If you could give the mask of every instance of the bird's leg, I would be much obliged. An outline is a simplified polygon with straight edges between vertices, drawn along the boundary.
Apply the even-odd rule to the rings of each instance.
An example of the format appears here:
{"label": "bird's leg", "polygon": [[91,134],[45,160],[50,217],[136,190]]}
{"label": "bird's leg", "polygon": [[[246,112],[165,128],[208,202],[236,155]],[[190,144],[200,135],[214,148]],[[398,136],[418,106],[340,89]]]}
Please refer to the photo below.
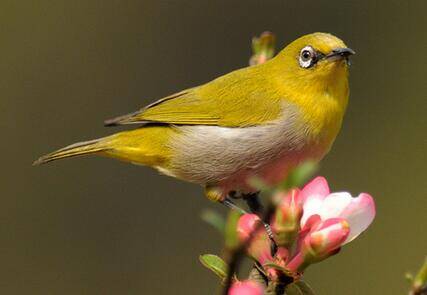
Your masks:
{"label": "bird's leg", "polygon": [[243,209],[238,206],[228,197],[227,196],[224,200],[220,201],[220,203],[226,206],[226,207],[241,213],[242,214],[247,214],[247,212]]}

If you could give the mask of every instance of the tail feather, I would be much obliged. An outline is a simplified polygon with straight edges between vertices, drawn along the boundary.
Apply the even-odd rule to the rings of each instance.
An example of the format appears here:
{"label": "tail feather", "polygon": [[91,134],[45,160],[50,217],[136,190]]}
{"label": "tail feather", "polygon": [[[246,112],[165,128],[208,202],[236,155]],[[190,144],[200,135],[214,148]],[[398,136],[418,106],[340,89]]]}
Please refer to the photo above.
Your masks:
{"label": "tail feather", "polygon": [[56,151],[43,156],[33,162],[34,166],[43,164],[52,161],[64,158],[79,156],[87,154],[92,154],[106,150],[105,145],[100,144],[102,141],[102,137],[101,139],[97,139],[83,142],[79,142],[65,147]]}
{"label": "tail feather", "polygon": [[136,111],[136,112],[131,113],[120,116],[110,119],[104,121],[104,126],[108,127],[121,125],[132,124],[142,124],[147,122],[141,121],[133,121],[129,119],[131,119],[136,115],[140,113],[140,111]]}
{"label": "tail feather", "polygon": [[33,165],[40,165],[52,161],[65,158],[91,154],[112,158],[128,162],[140,164],[148,166],[159,166],[168,161],[171,154],[171,150],[167,142],[177,131],[171,128],[163,126],[148,126],[141,128],[120,132],[102,138],[73,144],[43,156],[34,162]]}

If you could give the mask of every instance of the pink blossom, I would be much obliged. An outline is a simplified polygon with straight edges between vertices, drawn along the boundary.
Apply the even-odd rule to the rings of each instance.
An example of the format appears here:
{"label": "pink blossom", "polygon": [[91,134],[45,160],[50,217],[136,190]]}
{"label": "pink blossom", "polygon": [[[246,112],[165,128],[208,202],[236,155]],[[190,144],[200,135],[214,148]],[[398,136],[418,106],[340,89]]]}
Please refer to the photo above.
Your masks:
{"label": "pink blossom", "polygon": [[301,191],[302,198],[304,203],[303,206],[304,212],[301,221],[301,228],[305,229],[312,218],[317,215],[321,221],[325,221],[331,218],[341,218],[347,221],[349,225],[350,231],[346,239],[343,244],[350,242],[363,232],[372,222],[375,216],[375,204],[372,197],[366,193],[361,193],[358,197],[354,198],[347,192],[330,193],[329,187],[325,178],[321,177],[317,177],[305,186]]}
{"label": "pink blossom", "polygon": [[286,246],[284,247],[291,246],[300,228],[300,220],[302,216],[303,212],[303,208],[302,197],[299,189],[293,189],[286,194],[280,191],[274,198],[281,198],[271,222],[272,229],[275,234],[275,239],[278,246]]}
{"label": "pink blossom", "polygon": [[239,218],[237,226],[237,232],[239,240],[243,242],[249,238],[254,230],[258,227],[259,229],[259,224],[261,221],[259,217],[255,214],[244,214]]}
{"label": "pink blossom", "polygon": [[260,285],[253,281],[247,280],[245,281],[239,282],[235,282],[230,289],[228,294],[231,295],[262,295],[264,292],[264,288]]}
{"label": "pink blossom", "polygon": [[348,223],[345,219],[337,218],[331,218],[317,224],[304,239],[302,247],[302,251],[310,254],[317,257],[322,257],[331,253],[340,247],[347,237],[349,233],[349,227]]}
{"label": "pink blossom", "polygon": [[297,253],[287,265],[288,269],[294,272],[302,272],[309,264],[318,262],[336,253],[349,234],[349,225],[345,219],[337,218],[332,218],[325,221],[316,223],[309,233],[304,236],[299,246],[299,249]]}
{"label": "pink blossom", "polygon": [[[274,280],[280,275],[281,268],[285,268],[298,276],[311,264],[323,260],[339,251],[341,246],[351,241],[368,228],[375,216],[375,205],[372,197],[366,193],[362,193],[357,197],[353,198],[348,192],[331,193],[326,178],[318,177],[309,182],[302,190],[294,189],[287,193],[279,192],[273,196],[278,201],[278,205],[271,221],[271,225],[276,243],[278,247],[274,257],[271,253],[271,242],[259,217],[254,214],[245,214],[240,217],[237,227],[238,237],[243,244],[253,235],[251,242],[247,247],[247,254],[265,267],[267,275]],[[266,264],[270,261],[274,264]]]}
{"label": "pink blossom", "polygon": [[247,249],[248,254],[256,260],[262,264],[263,264],[269,261],[273,261],[271,254],[271,242],[269,238],[266,230],[260,219],[257,215],[253,214],[245,214],[240,217],[237,226],[237,232],[239,240],[244,243],[248,240],[252,233],[256,230],[252,237],[251,242]]}

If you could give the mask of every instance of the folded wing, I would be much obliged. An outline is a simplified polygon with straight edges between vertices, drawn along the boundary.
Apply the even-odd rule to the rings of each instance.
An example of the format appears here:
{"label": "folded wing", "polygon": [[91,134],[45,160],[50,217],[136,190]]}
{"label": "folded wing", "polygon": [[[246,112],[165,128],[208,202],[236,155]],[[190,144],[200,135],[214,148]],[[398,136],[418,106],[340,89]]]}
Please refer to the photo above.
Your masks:
{"label": "folded wing", "polygon": [[188,89],[161,99],[136,112],[105,121],[106,126],[130,124],[140,124],[161,123],[179,125],[213,125],[227,127],[239,127],[252,126],[272,121],[280,116],[282,106],[280,98],[274,90],[275,88],[258,67],[251,67],[235,71],[201,86]]}

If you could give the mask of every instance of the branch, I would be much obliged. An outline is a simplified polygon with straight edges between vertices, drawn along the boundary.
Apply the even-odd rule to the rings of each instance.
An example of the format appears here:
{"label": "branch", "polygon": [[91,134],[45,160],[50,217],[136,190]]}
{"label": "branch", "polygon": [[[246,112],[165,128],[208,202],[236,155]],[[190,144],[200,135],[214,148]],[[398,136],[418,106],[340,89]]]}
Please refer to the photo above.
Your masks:
{"label": "branch", "polygon": [[233,282],[233,276],[237,271],[241,261],[244,256],[246,251],[247,245],[250,245],[257,232],[260,228],[264,226],[264,223],[268,223],[272,216],[275,210],[275,204],[270,200],[261,218],[263,222],[259,223],[255,229],[250,235],[244,244],[239,245],[234,251],[232,251],[230,259],[229,259],[227,275],[225,281],[223,292],[224,295],[227,295],[231,286]]}

